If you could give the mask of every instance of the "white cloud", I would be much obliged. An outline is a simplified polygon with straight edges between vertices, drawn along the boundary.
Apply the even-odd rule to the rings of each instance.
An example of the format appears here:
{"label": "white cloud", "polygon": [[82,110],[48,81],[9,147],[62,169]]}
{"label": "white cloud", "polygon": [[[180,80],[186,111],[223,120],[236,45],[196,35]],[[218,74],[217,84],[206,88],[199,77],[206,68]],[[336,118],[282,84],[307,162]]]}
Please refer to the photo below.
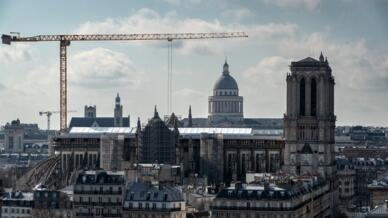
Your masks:
{"label": "white cloud", "polygon": [[298,8],[303,7],[308,10],[310,11],[314,11],[315,10],[319,7],[320,1],[321,0],[264,0],[265,3],[269,4],[273,4],[280,7],[287,8]]}
{"label": "white cloud", "polygon": [[316,58],[321,50],[326,55],[338,80],[338,84],[346,87],[350,89],[361,90],[377,90],[388,89],[387,84],[383,84],[377,85],[384,77],[388,76],[388,66],[385,61],[386,55],[384,55],[384,51],[374,48],[369,47],[364,39],[360,39],[346,42],[334,42],[328,39],[325,34],[319,33],[313,33],[305,37],[285,39],[279,43],[279,49],[286,57],[304,57],[309,54]]}
{"label": "white cloud", "polygon": [[280,117],[284,111],[285,99],[285,78],[290,60],[280,56],[269,56],[271,57],[266,57],[260,60],[253,66],[248,68],[242,72],[242,83],[244,86],[240,85],[241,93],[244,97],[245,106],[245,110],[248,117],[252,116],[257,116],[258,112],[260,116],[269,117]]}
{"label": "white cloud", "polygon": [[242,73],[247,82],[255,84],[261,83],[260,87],[263,87],[276,89],[282,87],[284,84],[284,79],[288,70],[288,66],[290,62],[290,60],[280,56],[274,56],[270,57],[266,57],[261,60],[254,66],[249,68]]}
{"label": "white cloud", "polygon": [[[68,62],[68,86],[75,86],[81,90],[118,88],[123,87],[131,89],[135,89],[139,86],[141,78],[141,73],[137,72],[131,61],[127,55],[122,53],[103,48],[96,48],[88,51],[83,51],[70,56]],[[24,80],[17,82],[12,82],[11,88],[20,95],[24,95],[49,96],[53,92],[48,90],[58,90],[59,73],[59,69],[58,64],[49,64],[45,65],[37,66],[28,72]]]}
{"label": "white cloud", "polygon": [[102,88],[107,88],[125,86],[135,88],[140,84],[140,74],[134,67],[132,62],[126,54],[103,48],[96,48],[89,51],[85,51],[71,56],[70,60],[71,64],[69,70],[69,74],[70,82],[83,87]]}
{"label": "white cloud", "polygon": [[[205,54],[224,54],[225,49],[233,50],[245,43],[255,42],[255,44],[264,43],[273,39],[287,37],[294,34],[297,27],[295,24],[285,23],[269,23],[263,24],[243,25],[232,22],[233,23],[223,24],[217,19],[209,21],[201,19],[194,18],[178,19],[175,11],[168,12],[164,16],[153,10],[144,7],[132,15],[127,17],[113,18],[108,18],[103,21],[91,22],[91,21],[81,24],[74,32],[79,34],[108,33],[173,33],[196,32],[226,32],[245,31],[249,37],[244,39],[229,39],[227,48],[224,40],[187,40],[174,42],[175,46],[175,50],[182,54],[190,54],[194,53]],[[133,44],[140,45],[150,45],[163,46],[166,42],[151,42],[137,41]]]}
{"label": "white cloud", "polygon": [[245,19],[254,17],[254,13],[248,9],[247,8],[243,8],[241,9],[233,9],[227,10],[223,12],[222,11],[222,16],[226,18],[238,21]]}
{"label": "white cloud", "polygon": [[16,43],[14,44],[16,45],[9,46],[11,45],[6,45],[0,46],[0,62],[6,63],[8,62],[27,61],[31,59],[31,51],[29,46],[24,44]]}
{"label": "white cloud", "polygon": [[[361,39],[343,42],[330,40],[324,33],[312,33],[312,34],[300,37],[292,37],[280,40],[277,48],[278,56],[272,56],[263,58],[254,65],[243,72],[243,83],[242,92],[246,100],[247,105],[246,107],[248,114],[260,111],[260,114],[271,116],[285,112],[286,90],[286,72],[289,72],[288,65],[293,61],[297,61],[306,57],[310,56],[317,59],[321,50],[325,56],[327,56],[336,81],[335,93],[336,109],[336,113],[340,124],[358,124],[362,123],[377,124],[381,124],[388,119],[385,115],[385,109],[388,105],[386,98],[386,94],[388,91],[388,55],[383,48],[377,48],[367,44],[365,40]],[[244,90],[250,91],[244,94]]]}

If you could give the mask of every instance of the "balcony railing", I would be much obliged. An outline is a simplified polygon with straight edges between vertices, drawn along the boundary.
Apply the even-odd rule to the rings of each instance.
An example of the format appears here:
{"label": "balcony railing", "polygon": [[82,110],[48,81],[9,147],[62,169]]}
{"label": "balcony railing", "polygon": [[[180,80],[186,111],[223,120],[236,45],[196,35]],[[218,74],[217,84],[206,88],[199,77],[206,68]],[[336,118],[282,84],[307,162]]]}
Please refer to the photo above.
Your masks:
{"label": "balcony railing", "polygon": [[108,191],[110,190],[106,191],[92,190],[74,190],[74,194],[81,194],[98,195],[120,195],[124,192],[120,191]]}
{"label": "balcony railing", "polygon": [[73,204],[75,206],[115,206],[120,207],[122,206],[122,202],[78,202],[74,201]]}
{"label": "balcony railing", "polygon": [[103,213],[98,215],[94,213],[82,212],[77,212],[76,215],[78,217],[92,217],[96,216],[103,217],[122,217],[122,214],[118,213],[118,214],[107,213]]}

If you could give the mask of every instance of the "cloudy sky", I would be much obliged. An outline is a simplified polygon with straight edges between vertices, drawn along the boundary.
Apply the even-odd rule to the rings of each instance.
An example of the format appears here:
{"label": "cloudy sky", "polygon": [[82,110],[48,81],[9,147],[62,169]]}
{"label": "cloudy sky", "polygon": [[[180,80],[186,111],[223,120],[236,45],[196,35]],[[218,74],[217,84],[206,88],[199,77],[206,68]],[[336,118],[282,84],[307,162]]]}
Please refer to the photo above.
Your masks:
{"label": "cloudy sky", "polygon": [[[285,78],[290,62],[299,60],[309,56],[317,58],[321,51],[327,56],[336,80],[335,107],[339,125],[351,125],[356,124],[388,126],[388,1],[316,0],[265,0],[249,1],[197,0],[104,1],[100,0],[34,1],[22,1],[0,0],[0,33],[19,32],[23,37],[42,34],[145,33],[210,32],[245,31],[250,37],[242,39],[175,41],[173,52],[173,111],[185,118],[191,103],[194,117],[207,117],[207,98],[212,92],[213,84],[221,74],[223,62],[227,56],[231,72],[238,82],[240,93],[244,98],[245,117],[282,117],[286,106]],[[153,105],[157,105],[161,114],[166,114],[167,70],[167,42],[132,41],[128,42],[73,42],[68,49],[68,90],[68,109],[78,111],[70,116],[83,116],[83,105],[97,105],[97,116],[112,116],[116,92],[121,94],[125,114],[130,114],[133,126],[138,116],[145,122],[153,113]],[[25,123],[38,123],[42,128],[46,128],[46,119],[37,115],[40,110],[59,110],[59,46],[57,42],[42,42],[38,43],[15,43],[10,46],[0,44],[0,125],[19,117]],[[59,128],[59,115],[52,115],[53,126]]]}

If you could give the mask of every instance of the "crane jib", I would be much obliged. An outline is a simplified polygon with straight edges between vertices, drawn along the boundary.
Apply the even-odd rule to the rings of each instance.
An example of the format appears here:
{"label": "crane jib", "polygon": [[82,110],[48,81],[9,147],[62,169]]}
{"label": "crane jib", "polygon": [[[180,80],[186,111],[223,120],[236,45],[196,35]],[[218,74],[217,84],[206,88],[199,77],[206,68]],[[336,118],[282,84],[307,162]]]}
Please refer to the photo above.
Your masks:
{"label": "crane jib", "polygon": [[130,40],[165,40],[172,41],[170,40],[189,39],[200,39],[223,38],[233,38],[248,37],[245,32],[222,32],[218,33],[176,33],[154,34],[84,34],[80,35],[76,34],[72,35],[40,35],[28,37],[24,37],[2,34],[2,44],[11,44],[12,41],[26,42],[31,41],[93,41],[116,40],[123,40],[121,41]]}

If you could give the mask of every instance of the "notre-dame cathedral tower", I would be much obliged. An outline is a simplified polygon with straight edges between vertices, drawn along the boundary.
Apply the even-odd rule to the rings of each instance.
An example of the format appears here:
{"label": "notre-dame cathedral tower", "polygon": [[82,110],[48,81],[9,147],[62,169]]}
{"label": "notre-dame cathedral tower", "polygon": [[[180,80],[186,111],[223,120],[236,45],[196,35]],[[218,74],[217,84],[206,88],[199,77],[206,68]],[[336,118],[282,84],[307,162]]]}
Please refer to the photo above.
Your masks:
{"label": "notre-dame cathedral tower", "polygon": [[319,174],[324,178],[330,180],[335,176],[336,171],[334,147],[335,145],[334,136],[336,116],[334,114],[334,78],[328,62],[321,54],[318,60],[309,57],[297,62],[292,62],[290,67],[291,73],[287,75],[287,111],[284,117],[284,133],[286,143],[285,147],[284,166],[285,171],[295,175]]}

